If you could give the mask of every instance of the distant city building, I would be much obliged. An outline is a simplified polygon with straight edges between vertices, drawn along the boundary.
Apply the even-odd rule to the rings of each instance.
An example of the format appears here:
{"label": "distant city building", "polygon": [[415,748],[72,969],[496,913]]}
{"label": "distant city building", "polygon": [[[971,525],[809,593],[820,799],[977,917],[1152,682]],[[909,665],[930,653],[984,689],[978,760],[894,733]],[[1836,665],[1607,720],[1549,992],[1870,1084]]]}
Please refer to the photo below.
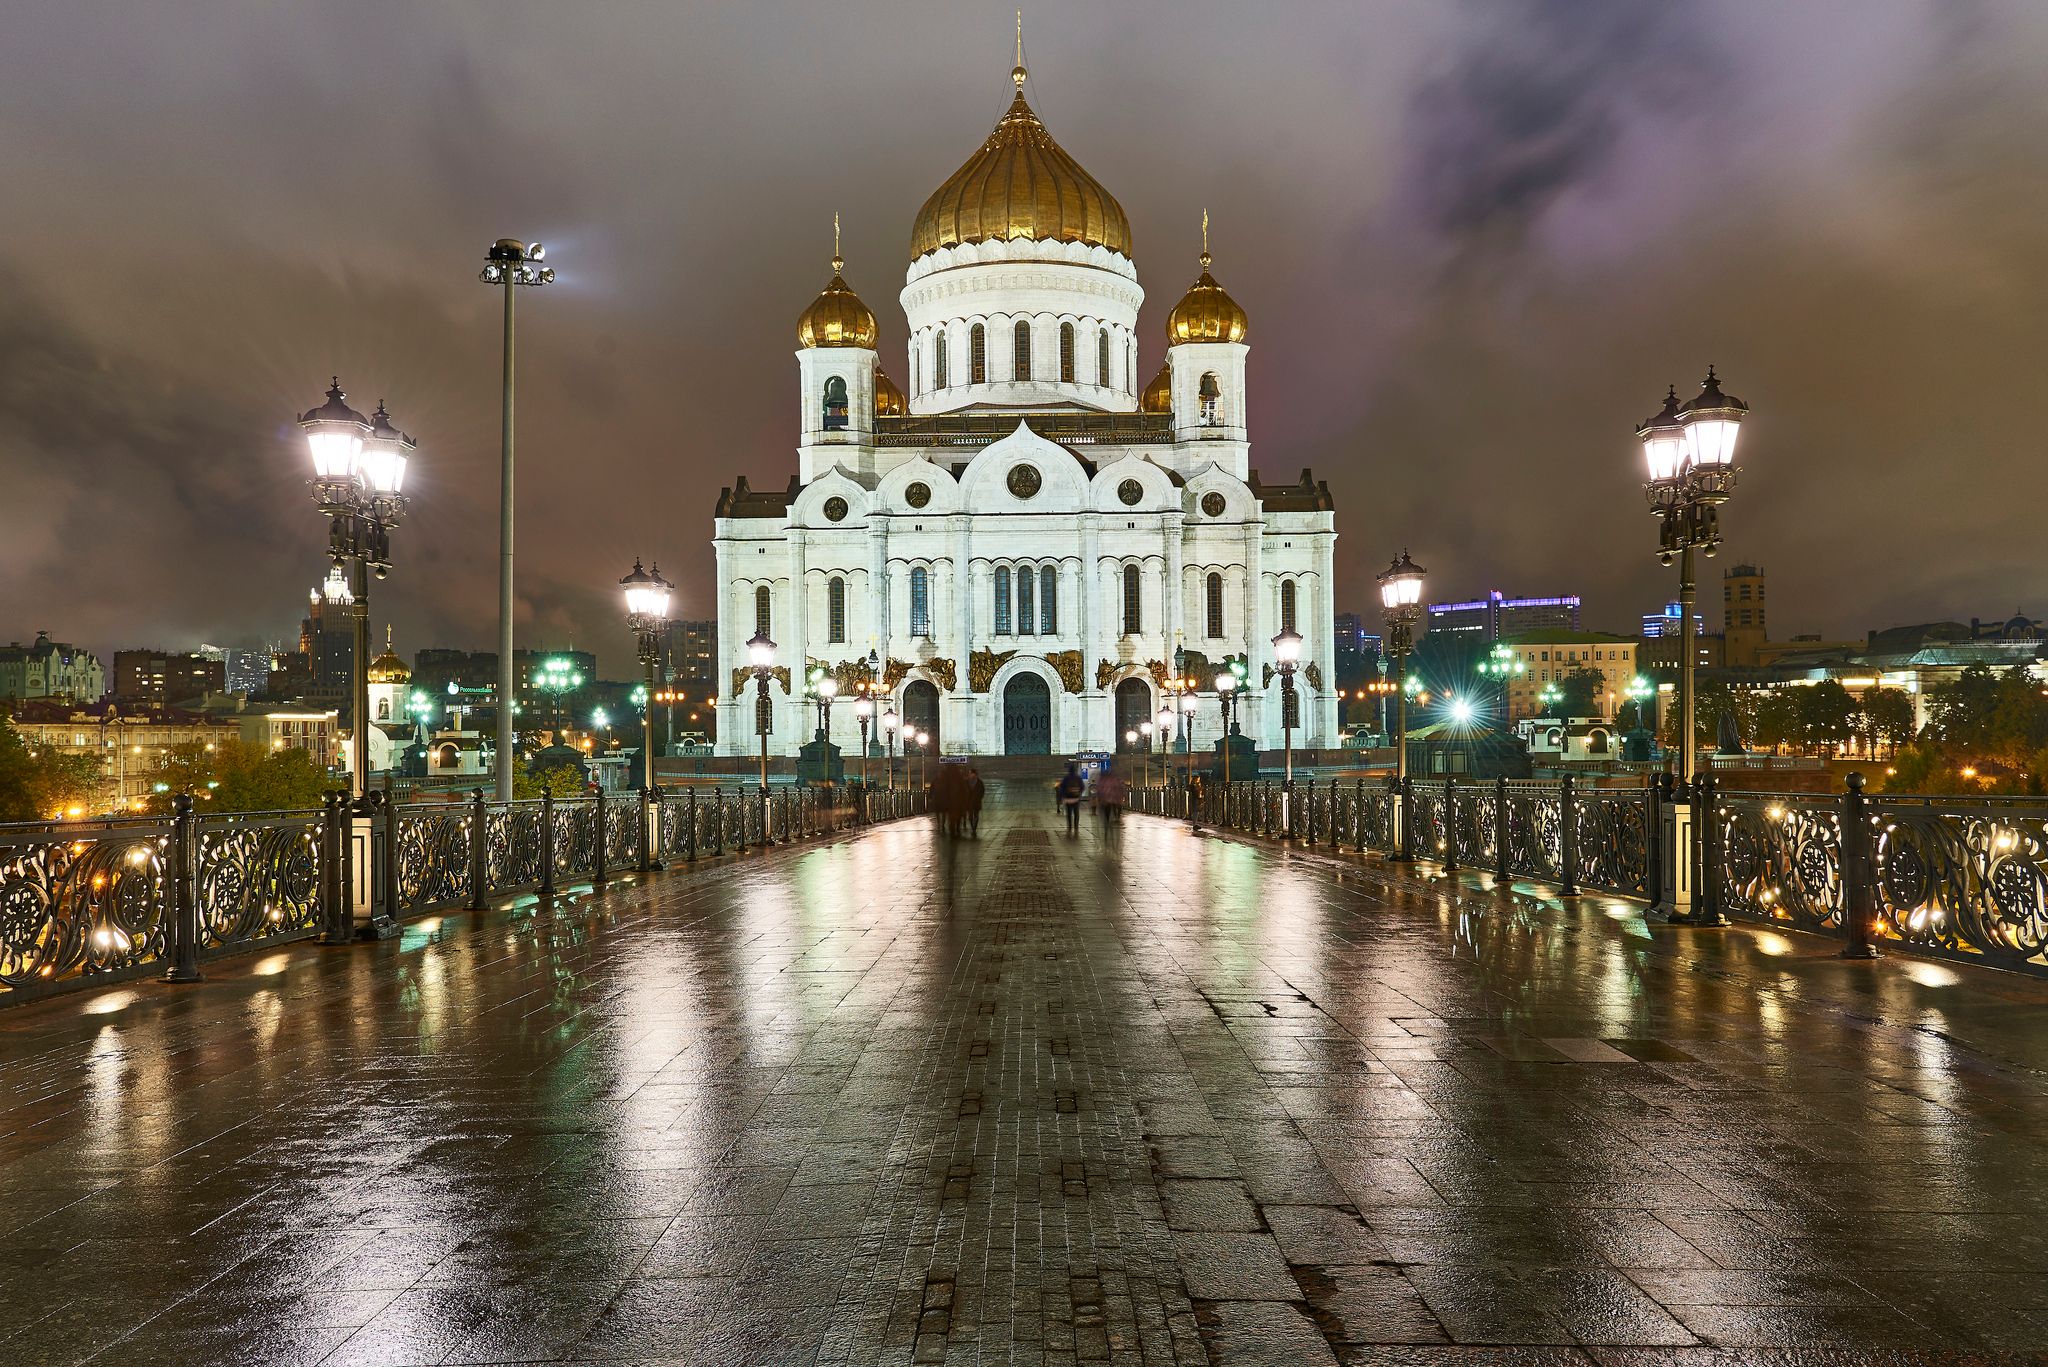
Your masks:
{"label": "distant city building", "polygon": [[1509,598],[1500,590],[1492,590],[1480,599],[1427,605],[1427,627],[1430,632],[1476,632],[1489,642],[1537,631],[1580,630],[1582,599],[1576,595],[1564,596]]}
{"label": "distant city building", "polygon": [[105,671],[96,656],[80,647],[50,640],[46,632],[38,632],[34,642],[26,647],[17,642],[0,649],[0,699],[18,700],[55,699],[81,704],[97,702],[106,691]]}
{"label": "distant city building", "polygon": [[209,693],[225,692],[225,662],[196,652],[169,652],[158,650],[125,650],[114,653],[114,701],[128,707],[158,708],[200,701]]}
{"label": "distant city building", "polygon": [[333,705],[345,720],[350,697],[353,660],[352,592],[340,570],[334,570],[323,583],[310,590],[307,616],[302,621],[298,663],[287,662],[282,677],[269,690],[304,702]]}
{"label": "distant city building", "polygon": [[225,652],[225,677],[226,691],[248,697],[264,693],[268,687],[270,675],[275,666],[275,652],[266,648],[260,650],[230,649]]}
{"label": "distant city building", "polygon": [[481,692],[481,701],[486,702],[495,694],[497,655],[494,651],[472,651],[441,647],[426,647],[415,652],[412,669],[414,687],[438,695],[446,692],[448,684],[455,683],[460,691],[475,698]]}
{"label": "distant city building", "polygon": [[99,787],[91,810],[76,815],[129,812],[140,808],[152,794],[163,760],[177,747],[196,744],[210,747],[238,739],[239,731],[235,722],[172,710],[151,714],[122,712],[118,706],[102,705],[88,709],[50,702],[27,705],[14,724],[29,747],[93,756],[99,765]]}
{"label": "distant city building", "polygon": [[1603,676],[1595,697],[1605,716],[1612,717],[1637,673],[1637,641],[1608,633],[1562,630],[1522,633],[1503,642],[1523,668],[1510,677],[1507,690],[1509,720],[1538,715],[1544,710],[1540,699],[1544,684],[1557,684],[1573,673],[1593,672]]}
{"label": "distant city building", "polygon": [[670,624],[667,661],[670,679],[679,683],[711,684],[710,692],[716,694],[718,650],[717,621],[713,620],[677,621]]}
{"label": "distant city building", "polygon": [[[1642,620],[1642,638],[1655,639],[1668,636],[1675,637],[1681,635],[1683,626],[1681,606],[1678,602],[1668,602],[1660,612],[1643,615]],[[1696,635],[1705,635],[1704,615],[1694,611],[1694,628]]]}
{"label": "distant city building", "polygon": [[1724,573],[1723,594],[1724,619],[1723,628],[1725,661],[1731,666],[1753,666],[1759,663],[1762,649],[1768,642],[1765,597],[1765,575],[1759,567],[1747,563],[1734,566]]}
{"label": "distant city building", "polygon": [[316,765],[331,768],[337,764],[340,727],[338,714],[335,710],[286,705],[255,705],[233,715],[244,741],[270,751],[304,749]]}

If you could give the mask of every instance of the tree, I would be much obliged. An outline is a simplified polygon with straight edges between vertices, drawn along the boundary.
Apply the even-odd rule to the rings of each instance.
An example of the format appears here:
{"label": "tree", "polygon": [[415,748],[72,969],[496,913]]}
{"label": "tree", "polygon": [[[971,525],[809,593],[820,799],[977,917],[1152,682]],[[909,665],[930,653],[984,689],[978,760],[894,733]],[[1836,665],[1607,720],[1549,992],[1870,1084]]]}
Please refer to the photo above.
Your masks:
{"label": "tree", "polygon": [[88,811],[98,806],[100,787],[98,762],[94,756],[61,752],[50,747],[31,747],[8,717],[0,713],[0,821],[44,821],[75,806]]}
{"label": "tree", "polygon": [[1599,701],[1606,687],[1605,675],[1596,670],[1580,668],[1562,676],[1557,685],[1562,698],[1557,710],[1563,718],[1603,715]]}
{"label": "tree", "polygon": [[1800,724],[1797,701],[1784,689],[1770,689],[1758,696],[1751,709],[1753,743],[1759,747],[1768,747],[1775,750],[1798,739]]}
{"label": "tree", "polygon": [[523,768],[514,772],[514,797],[518,800],[531,800],[540,798],[545,791],[557,800],[588,795],[588,781],[575,766],[565,764],[540,768],[536,773]]}
{"label": "tree", "polygon": [[159,789],[152,799],[153,810],[169,812],[178,793],[192,793],[202,811],[241,812],[299,810],[320,806],[324,794],[336,786],[329,774],[302,749],[290,748],[269,751],[249,742],[230,741],[210,743],[190,742],[173,747],[162,757],[155,782]]}
{"label": "tree", "polygon": [[1901,689],[1876,687],[1866,691],[1860,702],[1858,725],[1869,753],[1874,754],[1880,740],[1894,753],[1914,738],[1914,708],[1912,698]]}
{"label": "tree", "polygon": [[1696,705],[1696,737],[1701,745],[1718,747],[1723,717],[1733,716],[1737,734],[1746,744],[1750,742],[1752,729],[1747,698],[1722,681],[1710,680],[1698,685]]}
{"label": "tree", "polygon": [[1968,666],[1956,680],[1934,686],[1929,692],[1930,730],[1935,738],[1965,750],[1982,751],[1988,738],[1998,698],[1998,679],[1991,669],[1980,664]]}
{"label": "tree", "polygon": [[1816,684],[1798,690],[1795,703],[1799,736],[1805,744],[1831,754],[1854,737],[1857,703],[1838,680],[1826,679]]}

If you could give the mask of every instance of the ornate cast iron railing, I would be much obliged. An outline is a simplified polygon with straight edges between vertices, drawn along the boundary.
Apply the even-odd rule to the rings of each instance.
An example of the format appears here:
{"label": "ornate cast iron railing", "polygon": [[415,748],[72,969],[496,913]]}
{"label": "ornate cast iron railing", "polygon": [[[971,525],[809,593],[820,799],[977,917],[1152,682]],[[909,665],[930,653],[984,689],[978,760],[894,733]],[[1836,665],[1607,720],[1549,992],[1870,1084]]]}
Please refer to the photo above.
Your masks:
{"label": "ornate cast iron railing", "polygon": [[928,809],[923,791],[873,789],[851,796],[836,789],[749,787],[495,803],[476,790],[466,800],[392,804],[381,796],[359,817],[334,795],[322,811],[197,816],[188,798],[178,798],[174,815],[155,819],[0,826],[0,1003],[162,967],[173,980],[197,980],[203,957],[321,932],[340,941],[354,934],[356,889],[363,890],[377,916],[393,919],[451,907],[483,908],[491,897],[604,881],[612,876],[909,816]]}

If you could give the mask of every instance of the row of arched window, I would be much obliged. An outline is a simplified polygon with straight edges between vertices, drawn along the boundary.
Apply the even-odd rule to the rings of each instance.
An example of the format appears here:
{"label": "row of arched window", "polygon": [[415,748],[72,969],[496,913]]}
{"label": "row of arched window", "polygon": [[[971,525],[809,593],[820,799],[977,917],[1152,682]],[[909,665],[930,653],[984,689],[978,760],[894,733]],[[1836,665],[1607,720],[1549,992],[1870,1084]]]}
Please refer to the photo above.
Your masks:
{"label": "row of arched window", "polygon": [[[993,575],[993,635],[1052,635],[1058,632],[1058,580],[1055,566],[997,566]],[[1127,564],[1122,569],[1122,635],[1142,634],[1142,575],[1139,565]],[[912,567],[909,578],[911,635],[928,638],[931,634],[929,574],[924,567]],[[1224,582],[1221,573],[1210,572],[1204,580],[1205,635],[1212,640],[1226,636]],[[827,581],[827,638],[829,643],[844,643],[848,638],[845,579],[836,575]],[[1294,579],[1283,579],[1279,586],[1279,625],[1282,631],[1298,631],[1298,587]],[[755,589],[755,631],[763,637],[772,637],[772,608],[770,588],[764,584]]]}
{"label": "row of arched window", "polygon": [[1052,635],[1058,632],[1058,592],[1056,567],[1047,565],[1039,567],[1020,566],[1013,572],[1010,566],[998,566],[993,573],[993,635]]}
{"label": "row of arched window", "polygon": [[[1019,319],[1012,327],[1012,379],[1051,378],[1038,374],[1034,359],[1033,328],[1028,320]],[[987,325],[975,322],[969,327],[966,384],[981,385],[989,381]],[[1059,324],[1057,378],[1062,383],[1076,383],[1080,335],[1074,322],[1064,321]],[[932,347],[933,389],[947,389],[954,381],[949,331],[942,327],[934,333]],[[1093,382],[1106,387],[1115,383],[1112,367],[1113,331],[1105,325],[1092,327],[1096,362]],[[1122,389],[1135,392],[1136,342],[1127,338],[1122,348]],[[911,369],[913,391],[922,391],[919,349],[913,347]]]}

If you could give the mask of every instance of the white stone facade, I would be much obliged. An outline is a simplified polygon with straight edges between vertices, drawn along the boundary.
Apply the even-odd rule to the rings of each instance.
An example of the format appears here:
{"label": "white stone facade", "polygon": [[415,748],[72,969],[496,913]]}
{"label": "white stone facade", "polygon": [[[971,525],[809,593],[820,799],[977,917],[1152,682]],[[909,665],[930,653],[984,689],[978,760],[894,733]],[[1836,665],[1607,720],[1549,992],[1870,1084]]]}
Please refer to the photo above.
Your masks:
{"label": "white stone facade", "polygon": [[742,479],[720,497],[715,524],[721,691],[717,752],[737,756],[757,752],[755,685],[747,673],[748,640],[764,628],[785,671],[772,685],[770,753],[790,756],[815,733],[815,708],[802,694],[807,663],[840,674],[831,739],[854,754],[861,740],[850,692],[870,655],[880,663],[888,707],[935,734],[943,754],[1052,753],[1123,749],[1122,732],[1158,711],[1179,650],[1203,686],[1194,747],[1206,752],[1223,732],[1212,679],[1229,657],[1244,656],[1250,677],[1237,722],[1264,749],[1282,745],[1281,680],[1269,669],[1285,612],[1303,640],[1296,747],[1334,747],[1333,514],[1327,487],[1313,480],[1265,486],[1251,470],[1243,341],[1194,339],[1169,348],[1170,411],[1142,412],[1141,394],[1159,356],[1142,356],[1135,332],[1142,293],[1132,261],[1103,245],[1013,238],[941,246],[912,262],[901,297],[910,336],[903,415],[877,414],[877,352],[855,344],[800,348],[798,473],[786,490],[754,490]]}

